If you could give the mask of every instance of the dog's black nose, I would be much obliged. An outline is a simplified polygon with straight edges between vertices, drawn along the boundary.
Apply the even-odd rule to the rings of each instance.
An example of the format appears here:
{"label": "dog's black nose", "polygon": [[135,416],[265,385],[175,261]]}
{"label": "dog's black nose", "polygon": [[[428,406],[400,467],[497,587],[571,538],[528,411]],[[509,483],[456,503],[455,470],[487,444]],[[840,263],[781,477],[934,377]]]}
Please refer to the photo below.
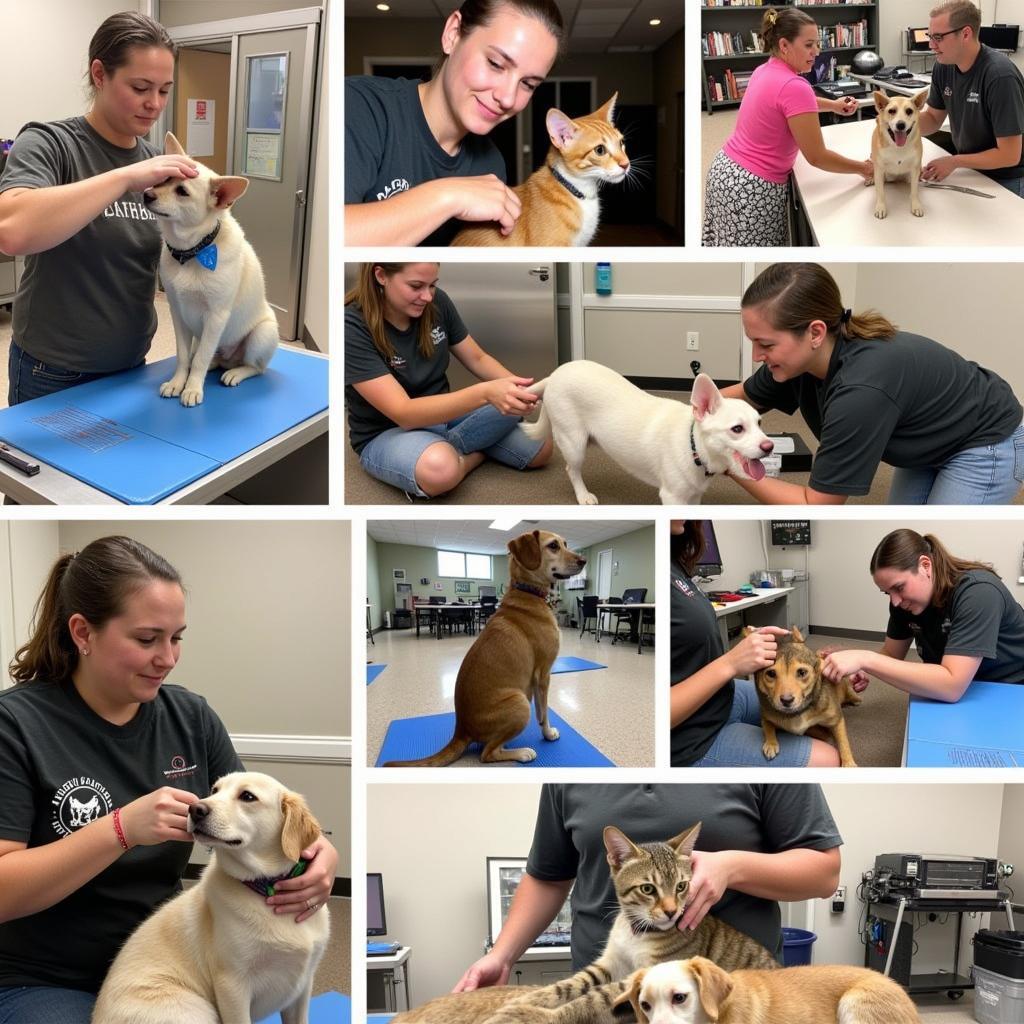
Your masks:
{"label": "dog's black nose", "polygon": [[193,820],[198,821],[205,819],[209,815],[210,811],[209,806],[201,802],[192,805],[190,809],[189,814]]}
{"label": "dog's black nose", "polygon": [[780,698],[780,702],[786,707],[792,706],[796,699],[791,695],[785,695]]}
{"label": "dog's black nose", "polygon": [[895,127],[897,131],[902,131],[906,130],[906,125],[904,121],[900,121],[896,123]]}

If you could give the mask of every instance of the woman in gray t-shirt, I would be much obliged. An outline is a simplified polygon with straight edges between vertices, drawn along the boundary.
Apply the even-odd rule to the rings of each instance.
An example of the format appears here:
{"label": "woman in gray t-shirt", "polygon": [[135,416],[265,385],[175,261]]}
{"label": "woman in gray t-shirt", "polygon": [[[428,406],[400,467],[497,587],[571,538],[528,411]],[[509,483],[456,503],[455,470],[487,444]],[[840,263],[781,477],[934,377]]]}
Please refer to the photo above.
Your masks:
{"label": "woman in gray t-shirt", "polygon": [[1003,504],[1013,501],[1024,481],[1024,408],[1004,379],[929,338],[904,332],[873,310],[855,314],[844,308],[837,283],[820,264],[794,263],[770,265],[749,287],[741,300],[744,332],[752,342],[754,360],[764,365],[744,382],[722,390],[723,396],[743,398],[758,408],[800,413],[819,442],[807,486],[768,478],[755,482],[735,477],[737,484],[765,504],[839,504],[870,491],[880,462],[894,467],[889,504]]}
{"label": "woman in gray t-shirt", "polygon": [[[890,600],[890,617],[882,650],[836,650],[826,657],[822,670],[835,681],[846,675],[858,676],[861,683],[870,674],[904,692],[952,703],[959,700],[976,677],[991,682],[1024,683],[1024,611],[989,565],[954,557],[935,536],[903,528],[889,533],[879,544],[871,557],[870,570],[875,583]],[[904,660],[914,641],[921,659],[920,664]]]}
{"label": "woman in gray t-shirt", "polygon": [[13,405],[143,363],[157,324],[154,300],[161,240],[154,217],[144,208],[142,192],[166,179],[195,177],[195,165],[187,156],[162,156],[144,139],[166,106],[173,77],[175,46],[164,28],[144,15],[126,11],[106,19],[90,41],[88,79],[93,101],[87,114],[60,121],[25,125],[13,145],[0,181],[0,251],[26,257],[25,268],[14,303],[8,402]]}

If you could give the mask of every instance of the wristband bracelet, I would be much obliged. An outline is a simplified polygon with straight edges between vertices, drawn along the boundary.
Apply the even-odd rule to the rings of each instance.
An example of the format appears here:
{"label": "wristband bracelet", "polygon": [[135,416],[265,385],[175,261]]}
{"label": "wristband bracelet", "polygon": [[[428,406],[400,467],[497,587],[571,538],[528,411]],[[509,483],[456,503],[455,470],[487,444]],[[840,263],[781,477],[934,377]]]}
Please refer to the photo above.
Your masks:
{"label": "wristband bracelet", "polygon": [[113,810],[112,814],[113,826],[120,844],[124,851],[129,851],[130,848],[127,842],[120,818],[121,808],[119,807]]}

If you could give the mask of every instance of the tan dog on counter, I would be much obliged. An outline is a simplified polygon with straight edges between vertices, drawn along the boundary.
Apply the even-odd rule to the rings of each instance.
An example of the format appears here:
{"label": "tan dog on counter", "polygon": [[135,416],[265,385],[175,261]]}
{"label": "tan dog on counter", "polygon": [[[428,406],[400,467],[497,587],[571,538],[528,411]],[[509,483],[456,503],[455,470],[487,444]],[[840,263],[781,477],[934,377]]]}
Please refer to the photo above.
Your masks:
{"label": "tan dog on counter", "polygon": [[834,965],[791,967],[773,971],[753,970],[724,971],[707,958],[695,957],[687,960],[666,962],[631,975],[630,986],[614,1005],[631,1002],[639,1024],[825,1024],[838,1021],[842,1024],[922,1024],[916,1008],[899,984],[868,968]]}
{"label": "tan dog on counter", "polygon": [[466,655],[459,670],[455,690],[455,732],[450,742],[433,756],[416,760],[386,762],[383,767],[446,766],[457,760],[474,741],[484,744],[481,762],[532,761],[538,756],[532,748],[506,748],[504,744],[519,734],[529,723],[531,697],[546,741],[558,740],[558,731],[549,725],[547,699],[551,668],[561,643],[558,623],[546,599],[555,582],[578,574],[587,560],[569,549],[562,537],[547,531],[535,530],[508,543],[510,584],[500,605]]}
{"label": "tan dog on counter", "polygon": [[874,97],[877,114],[875,129],[872,136],[871,157],[874,167],[874,184],[876,192],[875,218],[884,219],[888,213],[885,198],[885,182],[907,179],[910,185],[911,210],[914,216],[920,217],[925,214],[918,195],[923,156],[923,147],[919,124],[919,113],[927,97],[927,89],[911,97],[900,96],[890,97],[883,91],[875,91]]}
{"label": "tan dog on counter", "polygon": [[[754,678],[761,709],[762,728],[764,735],[763,754],[770,761],[780,752],[776,728],[801,736],[815,727],[822,727],[830,732],[838,750],[842,767],[857,767],[848,738],[842,705],[859,705],[863,699],[854,689],[848,677],[835,685],[822,676],[820,655],[808,646],[799,630],[793,625],[790,635],[778,637],[777,655],[774,664],[756,672]],[[749,626],[742,631],[744,637],[757,630]]]}

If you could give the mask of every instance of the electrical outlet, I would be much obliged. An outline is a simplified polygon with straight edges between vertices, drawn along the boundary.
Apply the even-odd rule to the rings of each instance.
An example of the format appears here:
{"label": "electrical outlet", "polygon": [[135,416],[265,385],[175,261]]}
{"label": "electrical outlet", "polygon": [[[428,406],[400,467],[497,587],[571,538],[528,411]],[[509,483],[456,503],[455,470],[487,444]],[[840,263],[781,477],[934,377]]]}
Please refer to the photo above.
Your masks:
{"label": "electrical outlet", "polygon": [[835,914],[841,913],[845,910],[846,886],[840,884],[831,898],[831,912]]}
{"label": "electrical outlet", "polygon": [[699,340],[699,332],[695,331],[687,332],[687,351],[699,351],[700,347]]}

